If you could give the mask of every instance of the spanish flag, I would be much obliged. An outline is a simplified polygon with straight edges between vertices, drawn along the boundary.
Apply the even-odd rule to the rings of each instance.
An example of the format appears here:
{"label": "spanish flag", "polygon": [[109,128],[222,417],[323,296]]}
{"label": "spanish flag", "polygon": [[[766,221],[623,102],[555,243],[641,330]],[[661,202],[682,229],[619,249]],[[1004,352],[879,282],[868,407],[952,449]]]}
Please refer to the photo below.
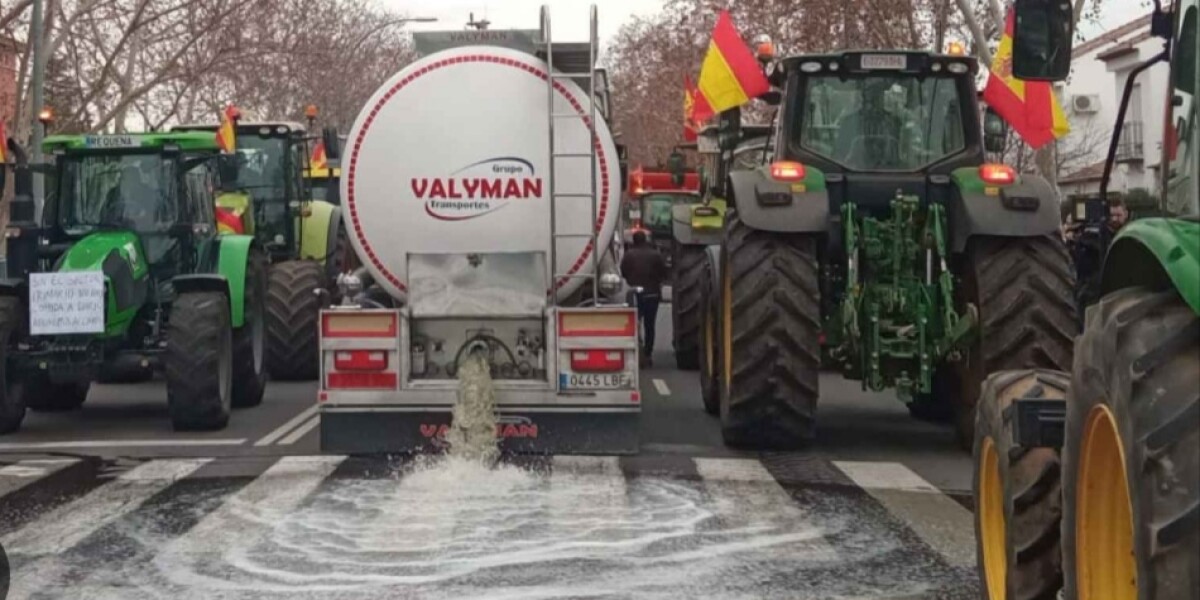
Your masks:
{"label": "spanish flag", "polygon": [[318,140],[313,149],[310,160],[310,171],[315,172],[325,172],[328,168],[328,163],[326,150],[323,140]]}
{"label": "spanish flag", "polygon": [[6,163],[8,159],[7,152],[7,134],[4,122],[0,119],[0,164]]}
{"label": "spanish flag", "polygon": [[719,113],[744,104],[768,91],[770,85],[750,50],[736,30],[728,11],[721,11],[713,31],[712,38],[698,78],[698,87],[710,110]]}
{"label": "spanish flag", "polygon": [[684,139],[688,142],[696,141],[703,122],[707,120],[713,116],[713,112],[703,95],[699,91],[689,76],[685,75],[684,116]]}
{"label": "spanish flag", "polygon": [[236,151],[236,132],[235,130],[236,122],[240,117],[240,113],[236,107],[231,104],[225,110],[219,127],[216,136],[216,142],[222,153],[231,154]]}
{"label": "spanish flag", "polygon": [[1070,129],[1066,116],[1054,93],[1050,83],[1043,81],[1022,81],[1013,77],[1012,70],[1014,15],[1010,8],[1007,18],[1005,31],[994,59],[983,96],[984,101],[1006,120],[1031,148],[1036,149],[1068,133]]}

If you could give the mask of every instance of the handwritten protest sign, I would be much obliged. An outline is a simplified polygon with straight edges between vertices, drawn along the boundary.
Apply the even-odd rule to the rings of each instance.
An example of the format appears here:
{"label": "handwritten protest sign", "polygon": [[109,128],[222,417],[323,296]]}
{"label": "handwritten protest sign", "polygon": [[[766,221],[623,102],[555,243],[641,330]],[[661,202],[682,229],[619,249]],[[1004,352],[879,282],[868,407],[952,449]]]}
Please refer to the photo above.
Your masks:
{"label": "handwritten protest sign", "polygon": [[67,273],[30,273],[30,330],[32,335],[44,335],[90,333],[103,333],[105,324],[104,287],[104,275],[97,271]]}

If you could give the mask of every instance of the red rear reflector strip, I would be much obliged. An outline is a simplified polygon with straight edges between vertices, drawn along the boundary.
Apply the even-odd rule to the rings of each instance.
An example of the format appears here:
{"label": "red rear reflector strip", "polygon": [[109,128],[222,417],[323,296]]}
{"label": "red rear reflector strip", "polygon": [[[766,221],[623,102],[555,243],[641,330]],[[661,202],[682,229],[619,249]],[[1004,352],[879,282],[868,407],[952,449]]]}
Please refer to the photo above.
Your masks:
{"label": "red rear reflector strip", "polygon": [[387,368],[387,353],[383,351],[352,350],[335,352],[335,369],[340,370],[371,371],[381,371]]}
{"label": "red rear reflector strip", "polygon": [[397,373],[346,372],[346,373],[332,373],[328,374],[327,388],[332,389],[396,389]]}
{"label": "red rear reflector strip", "polygon": [[398,331],[396,314],[387,313],[342,313],[332,312],[323,314],[322,321],[322,335],[326,337],[395,337]]}
{"label": "red rear reflector strip", "polygon": [[609,312],[590,311],[586,312],[564,312],[559,314],[559,335],[563,337],[632,337],[636,335],[636,320],[634,311]]}
{"label": "red rear reflector strip", "polygon": [[579,372],[616,372],[623,371],[625,366],[624,352],[617,350],[571,350],[571,370]]}

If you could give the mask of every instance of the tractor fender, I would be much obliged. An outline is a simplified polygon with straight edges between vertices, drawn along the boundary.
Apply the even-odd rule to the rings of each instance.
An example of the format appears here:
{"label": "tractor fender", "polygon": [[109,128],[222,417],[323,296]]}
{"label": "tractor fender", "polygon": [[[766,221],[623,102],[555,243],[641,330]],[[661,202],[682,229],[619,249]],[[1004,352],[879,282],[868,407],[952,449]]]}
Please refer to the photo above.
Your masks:
{"label": "tractor fender", "polygon": [[[216,273],[179,276],[173,280],[178,291],[221,291],[229,297],[232,326],[236,328],[244,324],[244,307],[247,269],[251,250],[257,246],[252,235],[227,234],[218,238]],[[188,290],[179,287],[180,280],[186,280],[185,286],[198,286]]]}
{"label": "tractor fender", "polygon": [[15,297],[24,300],[27,293],[27,285],[25,280],[21,279],[5,278],[0,279],[0,297]]}
{"label": "tractor fender", "polygon": [[672,207],[672,232],[675,242],[684,245],[708,245],[720,243],[722,232],[720,223],[723,218],[723,209],[719,215],[709,217],[698,217],[707,220],[715,220],[716,227],[705,227],[701,228],[695,227],[693,216],[694,209],[703,205],[697,204],[689,205],[676,205]]}
{"label": "tractor fender", "polygon": [[809,169],[809,177],[820,176],[820,185],[808,185],[808,179],[801,183],[791,184],[771,180],[761,169],[730,172],[728,189],[732,191],[733,203],[743,223],[756,230],[790,233],[813,232],[826,232],[829,227],[829,198],[824,186],[824,177],[813,169]]}
{"label": "tractor fender", "polygon": [[1048,182],[1040,176],[1025,174],[1015,183],[990,193],[981,182],[958,183],[958,193],[950,210],[952,224],[949,235],[953,253],[964,252],[971,236],[982,235],[1005,237],[1033,237],[1052,233],[1057,234],[1060,230],[1060,209],[1056,194]]}
{"label": "tractor fender", "polygon": [[1144,286],[1156,289],[1174,287],[1191,309],[1200,315],[1200,220],[1172,218],[1143,218],[1131,222],[1120,230],[1106,254],[1102,275],[1102,290],[1104,294],[1127,287]]}
{"label": "tractor fender", "polygon": [[340,209],[331,203],[313,200],[307,203],[307,215],[302,217],[300,248],[300,258],[315,260],[324,266],[330,249],[331,240],[336,240],[336,229]]}

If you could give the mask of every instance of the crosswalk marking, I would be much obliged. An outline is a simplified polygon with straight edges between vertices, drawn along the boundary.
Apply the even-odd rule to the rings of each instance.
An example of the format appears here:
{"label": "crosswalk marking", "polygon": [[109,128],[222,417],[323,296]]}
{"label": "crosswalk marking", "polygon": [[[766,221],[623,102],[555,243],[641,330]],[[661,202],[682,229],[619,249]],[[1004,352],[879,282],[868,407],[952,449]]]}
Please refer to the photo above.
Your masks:
{"label": "crosswalk marking", "polygon": [[0,467],[0,499],[5,496],[41,479],[79,462],[79,459],[34,459],[19,462],[8,466]]}
{"label": "crosswalk marking", "polygon": [[282,425],[255,442],[254,445],[259,447],[271,445],[284,436],[290,431],[316,415],[318,409],[318,405],[314,404]]}
{"label": "crosswalk marking", "polygon": [[669,396],[671,393],[670,389],[667,384],[664,380],[659,378],[653,379],[653,384],[657,391],[659,395],[664,396]]}
{"label": "crosswalk marking", "polygon": [[974,524],[971,513],[902,464],[890,462],[866,462],[834,461],[834,465],[907,525],[924,541],[953,566],[975,566]]}
{"label": "crosswalk marking", "polygon": [[94,532],[138,508],[146,500],[207,463],[210,459],[174,459],[146,462],[124,473],[115,480],[68,504],[61,506],[6,537],[3,542],[9,553],[36,556],[58,554],[72,547]]}
{"label": "crosswalk marking", "polygon": [[292,445],[294,444],[319,426],[320,422],[320,417],[314,417],[278,442],[279,445]]}
{"label": "crosswalk marking", "polygon": [[25,452],[36,452],[50,450],[82,450],[98,448],[147,448],[170,447],[236,446],[244,444],[247,440],[242,438],[233,438],[176,439],[165,438],[161,439],[129,440],[69,440],[45,442],[13,443],[0,443],[0,451]]}

